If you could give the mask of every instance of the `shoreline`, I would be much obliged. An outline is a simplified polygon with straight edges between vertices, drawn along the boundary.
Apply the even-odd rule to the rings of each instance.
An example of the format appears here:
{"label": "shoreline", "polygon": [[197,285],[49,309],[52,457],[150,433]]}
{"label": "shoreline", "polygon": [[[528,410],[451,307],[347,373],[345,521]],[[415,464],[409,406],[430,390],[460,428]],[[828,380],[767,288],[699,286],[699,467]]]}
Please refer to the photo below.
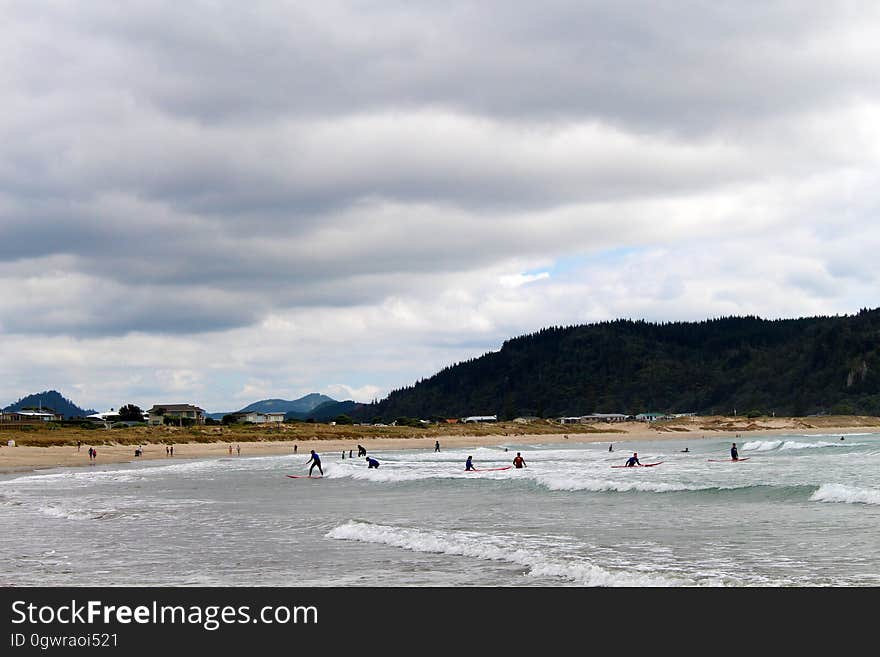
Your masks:
{"label": "shoreline", "polygon": [[[280,440],[233,440],[213,442],[174,442],[174,456],[166,455],[166,442],[142,442],[143,456],[134,457],[134,445],[96,445],[97,459],[91,464],[88,455],[89,445],[84,442],[79,450],[76,446],[6,446],[5,439],[0,450],[0,474],[18,474],[59,467],[86,467],[93,465],[130,463],[140,461],[284,455],[294,454],[294,444],[298,447],[296,454],[308,455],[313,447],[325,461],[349,452],[356,453],[358,444],[363,444],[369,453],[390,450],[434,450],[435,439],[440,441],[441,449],[506,445],[569,443],[623,443],[632,441],[726,439],[743,440],[761,436],[866,433],[880,433],[880,418],[877,423],[863,424],[858,423],[823,426],[756,426],[715,429],[692,427],[647,426],[643,423],[622,423],[615,431],[589,432],[580,431],[545,433],[514,433],[437,435],[413,437],[385,437],[363,436],[355,438],[296,438]],[[241,446],[240,455],[235,446]]]}

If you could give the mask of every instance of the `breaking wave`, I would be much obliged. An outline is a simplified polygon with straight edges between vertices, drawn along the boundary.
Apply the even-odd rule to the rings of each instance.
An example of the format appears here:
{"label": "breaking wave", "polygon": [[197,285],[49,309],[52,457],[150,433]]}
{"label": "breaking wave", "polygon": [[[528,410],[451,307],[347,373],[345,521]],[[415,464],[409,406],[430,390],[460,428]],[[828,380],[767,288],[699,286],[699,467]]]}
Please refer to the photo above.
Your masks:
{"label": "breaking wave", "polygon": [[539,546],[528,544],[524,539],[507,536],[498,536],[460,531],[453,532],[407,528],[373,524],[356,521],[349,521],[327,533],[328,538],[386,545],[419,552],[451,555],[506,562],[526,567],[530,576],[561,578],[583,586],[623,587],[696,586],[693,580],[665,577],[654,574],[612,571],[595,565],[583,559],[577,560],[549,554]]}

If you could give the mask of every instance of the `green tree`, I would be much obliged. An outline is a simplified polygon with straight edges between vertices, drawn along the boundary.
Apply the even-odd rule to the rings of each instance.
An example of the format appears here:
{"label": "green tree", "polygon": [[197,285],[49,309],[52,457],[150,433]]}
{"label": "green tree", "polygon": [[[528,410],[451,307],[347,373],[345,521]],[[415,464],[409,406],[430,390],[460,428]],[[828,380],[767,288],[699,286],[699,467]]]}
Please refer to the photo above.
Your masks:
{"label": "green tree", "polygon": [[119,408],[118,415],[120,420],[125,421],[130,421],[143,422],[143,412],[141,408],[134,404],[128,403]]}

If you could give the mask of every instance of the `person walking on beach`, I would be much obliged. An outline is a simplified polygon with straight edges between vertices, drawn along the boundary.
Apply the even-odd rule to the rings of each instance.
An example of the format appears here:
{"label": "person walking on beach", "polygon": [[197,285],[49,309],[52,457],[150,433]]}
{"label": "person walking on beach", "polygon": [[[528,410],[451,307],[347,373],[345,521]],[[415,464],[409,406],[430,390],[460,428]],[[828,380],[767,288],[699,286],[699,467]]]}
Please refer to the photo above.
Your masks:
{"label": "person walking on beach", "polygon": [[172,456],[173,458],[174,452],[174,444],[170,445],[170,456]]}
{"label": "person walking on beach", "polygon": [[371,457],[367,456],[366,460],[368,464],[368,469],[376,468],[377,469],[380,465],[378,461],[375,459]]}
{"label": "person walking on beach", "polygon": [[236,445],[237,456],[238,455],[240,455],[241,451],[240,445]]}
{"label": "person walking on beach", "polygon": [[82,443],[81,441],[77,441],[77,451],[79,452],[81,448]]}
{"label": "person walking on beach", "polygon": [[633,453],[633,456],[628,459],[626,463],[626,467],[633,467],[639,465],[641,465],[637,456],[637,453]]}
{"label": "person walking on beach", "polygon": [[738,452],[737,448],[736,443],[732,443],[732,446],[730,452],[732,461],[738,461]]}
{"label": "person walking on beach", "polygon": [[296,455],[297,451],[297,444],[295,444],[294,447],[294,452]]}
{"label": "person walking on beach", "polygon": [[313,470],[316,466],[323,477],[323,472],[319,455],[313,450],[311,450],[311,457],[307,464],[311,463],[311,466],[309,470],[309,475],[311,478]]}
{"label": "person walking on beach", "polygon": [[435,447],[434,452],[440,452],[440,445],[439,441],[435,441]]}
{"label": "person walking on beach", "polygon": [[525,467],[527,467],[525,462],[519,451],[513,461],[513,465],[518,469]]}
{"label": "person walking on beach", "polygon": [[166,456],[170,455],[169,454],[169,447],[170,446],[166,445]]}
{"label": "person walking on beach", "polygon": [[468,471],[475,470],[475,469],[472,462],[472,456],[468,455],[465,465],[465,470]]}

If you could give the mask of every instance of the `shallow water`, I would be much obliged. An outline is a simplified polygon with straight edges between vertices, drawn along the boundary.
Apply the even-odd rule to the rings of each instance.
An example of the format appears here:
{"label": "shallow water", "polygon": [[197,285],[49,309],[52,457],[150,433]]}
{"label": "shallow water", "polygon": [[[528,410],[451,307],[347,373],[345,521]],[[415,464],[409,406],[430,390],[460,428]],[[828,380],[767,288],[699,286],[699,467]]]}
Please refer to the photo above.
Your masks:
{"label": "shallow water", "polygon": [[[341,460],[339,454],[324,454],[324,479],[289,479],[286,474],[305,474],[307,456],[236,457],[207,460],[167,460],[0,476],[0,585],[459,586],[880,586],[880,434],[853,433],[822,436],[791,435],[755,438],[739,443],[742,463],[711,463],[708,458],[727,458],[730,441],[702,440],[626,441],[610,452],[607,444],[508,445],[439,452],[417,450],[376,452],[381,468],[368,470],[363,459]],[[466,473],[462,465],[470,453],[479,468],[508,466],[518,450],[526,457],[527,469]],[[665,461],[655,468],[614,469],[634,450],[643,462]]]}

